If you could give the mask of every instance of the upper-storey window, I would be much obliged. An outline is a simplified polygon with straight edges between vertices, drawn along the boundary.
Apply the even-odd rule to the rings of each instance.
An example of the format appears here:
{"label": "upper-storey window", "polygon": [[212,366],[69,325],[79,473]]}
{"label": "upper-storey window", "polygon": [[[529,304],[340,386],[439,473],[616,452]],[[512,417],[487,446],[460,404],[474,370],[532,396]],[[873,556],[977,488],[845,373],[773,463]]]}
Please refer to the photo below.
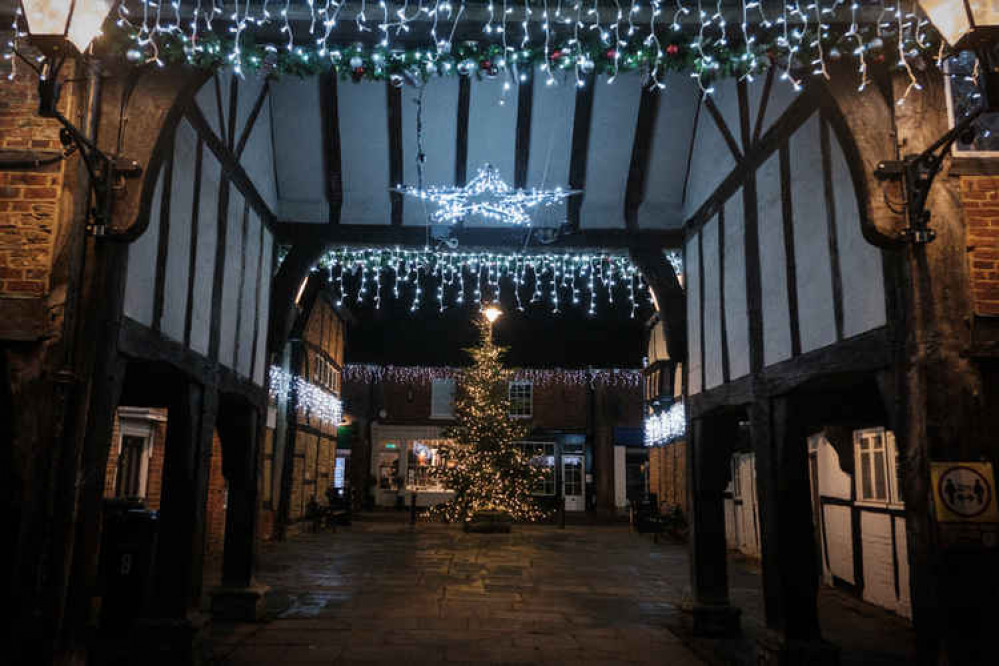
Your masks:
{"label": "upper-storey window", "polygon": [[435,418],[450,419],[455,417],[454,407],[455,383],[453,379],[436,379],[432,381],[431,400],[431,418]]}
{"label": "upper-storey window", "polygon": [[[963,51],[944,62],[947,85],[947,100],[949,120],[952,127],[982,103],[982,90],[976,78],[976,57],[972,51]],[[959,140],[955,143],[954,152],[956,156],[999,157],[999,113],[987,113],[979,118],[977,124],[980,129],[974,135],[973,141],[969,143]]]}
{"label": "upper-storey window", "polygon": [[509,383],[510,416],[528,418],[533,415],[533,385],[531,381],[515,381]]}
{"label": "upper-storey window", "polygon": [[897,458],[892,434],[881,427],[854,431],[855,464],[857,497],[858,501],[892,504],[901,504],[897,470]]}

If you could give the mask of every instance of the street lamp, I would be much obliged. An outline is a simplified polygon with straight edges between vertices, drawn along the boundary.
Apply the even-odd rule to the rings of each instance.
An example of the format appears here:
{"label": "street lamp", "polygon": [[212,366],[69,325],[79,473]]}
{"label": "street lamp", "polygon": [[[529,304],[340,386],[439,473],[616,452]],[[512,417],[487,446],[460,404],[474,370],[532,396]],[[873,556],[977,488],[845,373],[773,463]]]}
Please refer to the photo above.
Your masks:
{"label": "street lamp", "polygon": [[489,306],[482,312],[491,325],[503,314],[501,309],[495,306]]}
{"label": "street lamp", "polygon": [[31,59],[17,53],[38,75],[39,116],[56,120],[62,125],[60,140],[65,149],[65,156],[77,149],[87,169],[94,196],[94,208],[92,212],[95,232],[102,235],[111,221],[115,185],[120,179],[138,177],[142,172],[141,166],[134,161],[107,155],[77,127],[59,112],[58,105],[62,84],[58,77],[67,57],[86,52],[92,43],[101,33],[101,26],[118,0],[21,0],[21,11],[31,43],[44,55],[40,67]]}
{"label": "street lamp", "polygon": [[935,238],[935,232],[928,227],[930,215],[926,205],[932,185],[942,166],[944,158],[957,139],[970,143],[974,136],[974,124],[984,112],[999,110],[999,58],[996,52],[996,38],[999,33],[999,5],[995,0],[919,0],[920,6],[942,37],[955,49],[975,51],[980,67],[979,84],[983,91],[983,103],[961,120],[949,131],[922,153],[899,160],[886,160],[879,163],[874,173],[878,179],[902,182],[909,226],[903,231],[903,238],[916,244],[927,244]]}

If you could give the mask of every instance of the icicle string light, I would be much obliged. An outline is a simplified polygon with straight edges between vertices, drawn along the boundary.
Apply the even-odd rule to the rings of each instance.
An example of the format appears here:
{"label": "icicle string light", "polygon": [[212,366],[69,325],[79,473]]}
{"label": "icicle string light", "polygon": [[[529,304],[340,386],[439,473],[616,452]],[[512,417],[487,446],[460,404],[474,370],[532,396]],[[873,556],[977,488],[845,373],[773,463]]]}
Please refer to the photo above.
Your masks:
{"label": "icicle string light", "polygon": [[646,446],[657,446],[667,444],[681,438],[686,435],[686,415],[683,401],[677,401],[664,411],[646,417],[644,424],[644,438]]}
{"label": "icicle string light", "polygon": [[[640,388],[642,383],[642,371],[631,369],[567,369],[563,368],[543,369],[521,368],[511,370],[511,381],[530,381],[535,387],[560,386],[582,386],[591,383],[596,386],[636,390]],[[375,383],[395,383],[409,385],[427,385],[436,380],[453,379],[463,369],[444,366],[402,366],[363,364],[347,364],[343,371],[342,380],[346,383],[370,384]]]}
{"label": "icicle string light", "polygon": [[[142,12],[120,9],[116,18],[121,52],[133,54],[132,60],[163,64],[182,61],[205,67],[231,66],[237,72],[259,70],[300,74],[321,72],[333,67],[342,77],[381,80],[396,76],[412,81],[434,75],[510,76],[515,81],[525,81],[524,67],[541,66],[548,86],[567,78],[578,86],[586,85],[591,72],[612,78],[621,71],[644,71],[652,84],[662,86],[667,71],[690,72],[706,94],[712,92],[712,80],[725,76],[752,78],[768,67],[778,67],[784,80],[798,88],[808,74],[828,77],[827,60],[841,58],[841,49],[858,62],[859,87],[866,87],[868,63],[899,53],[901,68],[909,72],[914,55],[934,54],[941,41],[910,0],[899,0],[879,11],[861,0],[696,0],[631,1],[626,9],[622,0],[577,0],[571,5],[558,1],[552,14],[551,0],[498,3],[494,0],[474,11],[463,2],[421,0],[411,14],[412,0],[377,0],[377,10],[364,0],[242,0],[224,4],[217,0],[135,0]],[[739,21],[728,24],[725,17],[738,12]],[[266,43],[262,36],[272,34],[278,43]]]}
{"label": "icicle string light", "polygon": [[275,365],[271,365],[269,371],[269,391],[272,399],[285,401],[294,397],[300,410],[306,410],[309,415],[317,418],[330,425],[337,426],[342,422],[342,403],[339,398],[323,389]]}
{"label": "icicle string light", "polygon": [[[639,271],[626,256],[596,252],[531,254],[495,252],[459,252],[428,250],[342,248],[328,252],[315,267],[329,270],[329,280],[336,304],[340,306],[366,303],[370,285],[392,284],[395,298],[403,297],[400,287],[405,284],[412,298],[410,308],[413,312],[420,308],[423,294],[429,290],[436,295],[438,311],[450,306],[460,307],[468,300],[480,304],[510,296],[524,309],[524,304],[544,303],[546,294],[553,313],[566,302],[581,308],[585,299],[590,315],[595,315],[599,296],[610,305],[614,305],[614,291],[620,289],[626,293],[632,316],[650,300],[648,289]],[[677,252],[665,255],[677,273],[682,273],[682,260]],[[380,290],[373,304],[379,309],[382,300]],[[593,277],[597,274],[604,276],[598,281]]]}

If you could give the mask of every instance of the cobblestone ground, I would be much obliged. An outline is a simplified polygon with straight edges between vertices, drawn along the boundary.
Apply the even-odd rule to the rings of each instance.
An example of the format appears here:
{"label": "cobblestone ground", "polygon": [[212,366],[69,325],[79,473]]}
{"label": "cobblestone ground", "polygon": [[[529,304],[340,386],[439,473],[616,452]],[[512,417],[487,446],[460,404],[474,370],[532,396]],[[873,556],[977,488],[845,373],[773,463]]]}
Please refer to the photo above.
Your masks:
{"label": "cobblestone ground", "polygon": [[[723,642],[692,639],[687,630],[689,616],[679,610],[689,591],[689,563],[686,545],[654,542],[648,537],[630,533],[626,526],[515,527],[511,535],[466,534],[455,528],[422,524],[414,529],[403,523],[359,522],[335,532],[302,535],[282,544],[263,546],[257,577],[270,587],[267,622],[252,624],[213,624],[215,662],[221,666],[324,664],[478,664],[649,664],[683,666],[703,663],[687,647],[717,663],[755,664],[754,639],[763,629],[763,608],[759,574],[753,563],[730,558],[729,580],[733,604],[742,609],[743,638]],[[823,589],[818,600],[824,638],[841,647],[843,666],[899,666],[913,662],[911,627],[906,621],[838,591]]]}
{"label": "cobblestone ground", "polygon": [[517,527],[508,535],[466,534],[454,528],[354,522],[354,526],[329,533],[300,536],[293,541],[263,548],[257,577],[272,588],[268,598],[269,622],[255,625],[217,625],[214,635],[216,662],[227,665],[276,664],[513,664],[667,664],[678,666],[701,664],[665,625],[677,621],[680,591],[665,573],[678,568],[681,579],[686,577],[687,561],[683,548],[663,548],[620,527]]}

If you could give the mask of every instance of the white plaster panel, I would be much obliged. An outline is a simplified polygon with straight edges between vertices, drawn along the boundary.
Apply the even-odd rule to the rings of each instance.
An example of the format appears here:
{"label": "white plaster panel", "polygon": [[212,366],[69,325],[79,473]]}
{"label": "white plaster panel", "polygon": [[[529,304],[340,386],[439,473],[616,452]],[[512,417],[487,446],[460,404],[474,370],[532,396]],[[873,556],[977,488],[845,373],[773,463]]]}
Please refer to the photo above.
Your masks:
{"label": "white plaster panel", "polygon": [[686,161],[700,92],[693,79],[683,73],[671,72],[662,78],[667,87],[661,92],[657,117],[651,140],[651,153],[648,168],[644,199],[638,210],[638,223],[641,228],[669,228],[681,226],[683,222],[682,200],[683,182],[686,172]]}
{"label": "white plaster panel", "polygon": [[[782,71],[778,71],[772,86],[761,131],[761,137],[787,109],[800,93],[795,90],[789,81],[781,80]],[[765,74],[748,83],[747,87],[749,102],[751,129],[755,128],[762,102],[765,83]]]}
{"label": "white plaster panel", "polygon": [[911,619],[912,615],[910,587],[910,571],[907,545],[906,522],[904,517],[894,516],[896,541],[896,556],[898,564],[898,573],[899,591],[897,607],[897,613]]}
{"label": "white plaster panel", "polygon": [[704,264],[702,268],[702,278],[704,282],[704,362],[705,388],[709,389],[721,384],[723,379],[721,351],[721,328],[720,275],[718,268],[719,247],[718,242],[718,220],[716,216],[705,224],[701,231]]}
{"label": "white plaster panel", "polygon": [[637,72],[621,73],[612,85],[607,85],[607,76],[597,76],[594,83],[594,97],[590,131],[585,188],[580,214],[580,226],[584,228],[599,227],[624,227],[624,203],[642,89],[643,74]]}
{"label": "white plaster panel", "polygon": [[245,248],[245,267],[239,287],[241,291],[240,298],[238,338],[239,342],[238,354],[235,360],[235,366],[239,374],[249,377],[251,370],[251,365],[254,351],[253,344],[254,324],[258,319],[256,309],[256,295],[259,277],[261,242],[261,222],[256,213],[251,210],[248,221],[246,235],[243,241]]}
{"label": "white plaster panel", "polygon": [[819,494],[825,497],[830,497],[847,500],[851,499],[853,482],[851,475],[843,471],[840,462],[838,453],[825,436],[820,434],[817,438],[818,444],[816,453],[817,457]]}
{"label": "white plaster panel", "polygon": [[864,582],[863,599],[888,610],[895,610],[898,604],[894,584],[894,553],[891,536],[891,515],[882,514],[861,510],[861,530]]}
{"label": "white plaster panel", "polygon": [[246,126],[253,108],[265,84],[265,78],[255,73],[248,73],[238,80],[238,92],[235,134],[236,141],[238,141]]}
{"label": "white plaster panel", "polygon": [[[532,100],[530,150],[526,187],[546,188],[567,187],[568,182],[576,93],[574,78],[558,79],[557,85],[546,85],[546,75],[537,68],[534,74],[534,86]],[[542,224],[551,225],[557,221],[564,220],[566,215],[565,206],[551,210],[551,219],[541,218]]]}
{"label": "white plaster panel", "polygon": [[[459,82],[457,77],[439,77],[431,76],[425,85],[422,104],[423,146],[426,157],[423,169],[424,187],[453,185],[455,172],[456,130],[456,120]],[[419,183],[416,158],[418,154],[417,123],[419,90],[409,85],[402,87],[402,129],[404,185],[417,187]],[[404,200],[404,224],[424,226],[434,206],[424,206],[412,199]],[[516,98],[511,93],[511,100]],[[512,101],[507,104],[516,104]]]}
{"label": "white plaster panel", "polygon": [[807,352],[834,343],[836,334],[833,304],[832,275],[828,239],[828,223],[826,210],[818,116],[812,116],[792,137],[790,147],[795,258],[801,350]]}
{"label": "white plaster panel", "polygon": [[222,294],[219,343],[219,362],[229,367],[235,367],[234,356],[236,336],[238,332],[238,318],[239,296],[242,283],[244,229],[246,206],[244,197],[233,187],[230,195],[225,244],[224,273],[222,288]]}
{"label": "white plaster panel", "polygon": [[886,310],[881,251],[864,239],[861,230],[856,194],[842,149],[834,134],[830,132],[831,162],[837,229],[837,239],[843,298],[843,337],[850,337],[886,324]]}
{"label": "white plaster panel", "polygon": [[123,310],[125,315],[146,326],[150,326],[152,322],[153,304],[156,276],[156,267],[160,233],[160,211],[163,192],[164,173],[162,169],[157,178],[149,212],[149,225],[143,234],[128,248],[128,267],[124,298]]}
{"label": "white plaster panel", "polygon": [[343,180],[343,204],[341,212],[341,224],[386,224],[389,220],[389,181],[388,158],[389,153],[386,88],[384,82],[363,82],[355,84],[340,83],[339,87],[338,108],[342,154],[341,165]]}
{"label": "white plaster panel", "polygon": [[790,320],[788,300],[785,243],[783,221],[779,154],[775,153],[761,167],[757,172],[758,216],[763,324],[763,355],[764,365],[770,365],[790,358],[792,354]]}
{"label": "white plaster panel", "polygon": [[210,151],[205,150],[203,156],[201,191],[200,189],[195,276],[195,285],[192,303],[192,318],[190,338],[190,348],[206,356],[209,345],[212,299],[214,284],[215,253],[217,244],[218,216],[218,202],[221,172],[220,164]]}
{"label": "white plaster panel", "polygon": [[[685,218],[691,216],[714,191],[736,166],[734,158],[712,116],[706,109],[702,108],[699,116],[689,174],[687,181],[687,194],[683,206]],[[735,79],[717,82],[714,100],[734,136],[738,137],[739,133],[737,96],[735,84]]]}
{"label": "white plaster panel", "polygon": [[[484,165],[490,164],[498,170],[502,179],[512,186],[514,182],[517,106],[516,90],[512,88],[503,96],[503,83],[509,81],[505,76],[492,79],[484,78],[480,80],[473,76],[470,81],[468,146],[466,178],[470,181]],[[465,224],[469,226],[496,226],[497,223],[471,217]]]}
{"label": "white plaster panel", "polygon": [[266,377],[267,365],[266,346],[268,334],[268,318],[270,306],[270,293],[273,256],[273,241],[271,232],[265,229],[263,237],[260,270],[258,278],[259,301],[257,329],[258,330],[255,353],[253,381],[259,385],[264,385]]}
{"label": "white plaster panel", "polygon": [[689,352],[688,357],[688,364],[689,370],[687,388],[689,394],[693,395],[701,392],[701,349],[700,320],[701,305],[700,300],[700,265],[698,253],[698,243],[699,233],[695,233],[688,238],[685,248],[684,257],[686,289],[688,296],[686,300],[687,306],[687,336]]}
{"label": "white plaster panel", "polygon": [[828,558],[828,571],[830,583],[833,575],[851,584],[855,584],[854,575],[853,548],[853,538],[850,507],[831,505],[824,505],[823,510],[823,529],[826,541],[825,545]]}
{"label": "white plaster panel", "polygon": [[163,312],[160,331],[167,337],[177,341],[183,341],[186,313],[191,248],[190,244],[195,183],[195,163],[198,139],[193,129],[185,120],[177,126],[175,143],[170,212],[170,224],[165,276]]}
{"label": "white plaster panel", "polygon": [[734,380],[750,373],[750,344],[748,323],[748,308],[746,288],[744,202],[741,188],[726,203],[724,209],[724,298],[730,379]]}
{"label": "white plaster panel", "polygon": [[220,124],[220,106],[223,120],[228,110],[228,79],[230,75],[226,69],[217,72],[203,84],[195,95],[195,102],[205,117],[212,130],[220,137],[225,137],[224,124]]}
{"label": "white plaster panel", "polygon": [[[325,194],[320,102],[318,77],[301,78],[289,76],[274,81],[269,99],[278,199],[278,214],[281,219],[305,222],[328,222],[329,208]],[[346,89],[346,84],[340,84],[339,88]],[[346,90],[341,90],[340,95],[346,94]]]}
{"label": "white plaster panel", "polygon": [[[272,134],[270,104],[265,101],[247,140],[240,162],[268,207],[276,214],[279,209],[273,138]],[[303,150],[305,146],[295,146],[295,152]]]}

